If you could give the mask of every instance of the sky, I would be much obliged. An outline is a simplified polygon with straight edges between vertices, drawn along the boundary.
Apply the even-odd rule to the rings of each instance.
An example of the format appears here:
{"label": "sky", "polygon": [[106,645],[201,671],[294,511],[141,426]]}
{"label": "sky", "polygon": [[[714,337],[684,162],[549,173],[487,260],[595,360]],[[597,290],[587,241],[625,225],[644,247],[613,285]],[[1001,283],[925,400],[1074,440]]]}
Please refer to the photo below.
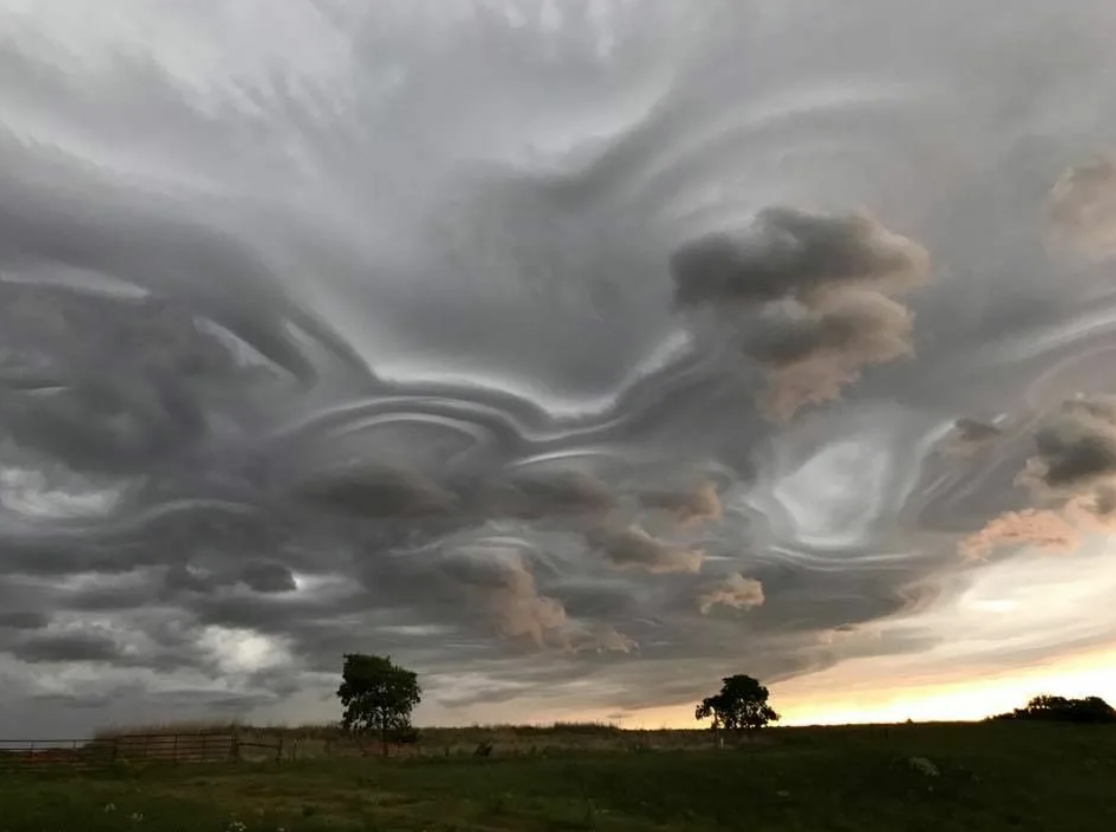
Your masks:
{"label": "sky", "polygon": [[417,671],[424,688],[419,724],[604,719],[628,726],[693,725],[693,705],[733,672],[759,677],[788,723],[981,718],[1043,694],[1116,696],[1116,128],[1116,7],[1101,0],[976,0],[706,0],[485,0],[182,0],[0,0],[0,736],[82,738],[98,726],[191,719],[315,722],[335,719],[342,654],[381,653]]}

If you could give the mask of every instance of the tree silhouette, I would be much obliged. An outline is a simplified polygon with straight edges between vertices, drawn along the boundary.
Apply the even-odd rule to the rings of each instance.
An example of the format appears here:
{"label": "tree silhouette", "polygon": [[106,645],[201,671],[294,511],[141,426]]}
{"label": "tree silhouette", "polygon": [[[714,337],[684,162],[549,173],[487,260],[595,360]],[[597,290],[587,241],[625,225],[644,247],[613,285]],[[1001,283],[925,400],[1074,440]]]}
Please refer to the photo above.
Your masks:
{"label": "tree silhouette", "polygon": [[1116,710],[1100,697],[1092,696],[1076,699],[1050,695],[1041,695],[1032,698],[1024,708],[1019,708],[1009,713],[999,715],[992,718],[1000,720],[1045,721],[1081,723],[1116,723]]}
{"label": "tree silhouette", "polygon": [[738,737],[743,733],[750,733],[780,719],[780,717],[768,703],[769,691],[758,680],[746,675],[739,674],[722,678],[723,685],[720,693],[702,700],[695,710],[695,718],[700,721],[712,717],[713,721],[711,727],[714,732],[723,727]]}
{"label": "tree silhouette", "polygon": [[417,674],[396,665],[387,657],[358,654],[344,654],[343,680],[337,692],[343,706],[342,726],[359,740],[362,735],[375,731],[379,733],[383,755],[388,756],[389,742],[414,742],[417,738],[417,733],[410,724],[411,711],[421,701],[421,688],[417,680]]}

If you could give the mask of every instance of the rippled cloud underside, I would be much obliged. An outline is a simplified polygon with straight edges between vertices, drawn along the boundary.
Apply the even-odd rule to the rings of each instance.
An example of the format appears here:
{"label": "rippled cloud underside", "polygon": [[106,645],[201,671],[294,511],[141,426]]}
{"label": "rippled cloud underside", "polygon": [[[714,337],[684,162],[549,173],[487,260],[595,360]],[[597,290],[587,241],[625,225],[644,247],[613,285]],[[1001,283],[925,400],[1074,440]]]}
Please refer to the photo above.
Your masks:
{"label": "rippled cloud underside", "polygon": [[353,2],[49,3],[0,0],[0,726],[32,733],[82,731],[99,722],[224,714],[327,718],[343,651],[385,652],[422,673],[431,721],[513,720],[566,712],[622,713],[694,701],[724,673],[744,670],[775,684],[858,659],[924,656],[924,670],[1005,670],[1116,642],[1116,568],[1106,549],[1116,502],[1116,9],[1101,0],[1002,3],[989,0],[810,2]]}

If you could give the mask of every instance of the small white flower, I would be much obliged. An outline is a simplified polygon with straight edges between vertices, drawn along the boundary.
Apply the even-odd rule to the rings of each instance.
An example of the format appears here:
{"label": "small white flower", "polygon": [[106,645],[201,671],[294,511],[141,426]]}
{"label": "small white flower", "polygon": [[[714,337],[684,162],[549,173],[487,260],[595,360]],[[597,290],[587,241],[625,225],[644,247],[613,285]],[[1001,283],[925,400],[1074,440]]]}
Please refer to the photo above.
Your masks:
{"label": "small white flower", "polygon": [[130,815],[129,819],[134,823],[138,823],[144,821],[144,814],[136,812]]}
{"label": "small white flower", "polygon": [[107,803],[104,808],[103,811],[107,813],[117,810],[113,803]]}
{"label": "small white flower", "polygon": [[227,827],[227,832],[244,832],[247,828],[246,824],[238,820],[232,820]]}

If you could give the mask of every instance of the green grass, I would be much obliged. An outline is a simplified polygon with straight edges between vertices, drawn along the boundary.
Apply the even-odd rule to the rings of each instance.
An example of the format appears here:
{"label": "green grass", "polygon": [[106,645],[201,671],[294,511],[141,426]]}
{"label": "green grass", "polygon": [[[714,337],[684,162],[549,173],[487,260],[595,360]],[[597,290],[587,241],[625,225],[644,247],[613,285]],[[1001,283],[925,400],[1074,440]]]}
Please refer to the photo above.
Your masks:
{"label": "green grass", "polygon": [[621,735],[611,750],[551,749],[544,754],[497,749],[491,758],[434,755],[405,759],[313,759],[291,762],[138,767],[82,773],[59,770],[0,774],[0,832],[146,830],[150,832],[376,830],[443,832],[493,830],[664,830],[840,830],[850,832],[915,832],[1025,830],[1114,830],[1116,821],[1116,730],[1106,727],[1011,723],[960,725],[912,725],[865,728],[774,729],[741,750],[633,750]]}

